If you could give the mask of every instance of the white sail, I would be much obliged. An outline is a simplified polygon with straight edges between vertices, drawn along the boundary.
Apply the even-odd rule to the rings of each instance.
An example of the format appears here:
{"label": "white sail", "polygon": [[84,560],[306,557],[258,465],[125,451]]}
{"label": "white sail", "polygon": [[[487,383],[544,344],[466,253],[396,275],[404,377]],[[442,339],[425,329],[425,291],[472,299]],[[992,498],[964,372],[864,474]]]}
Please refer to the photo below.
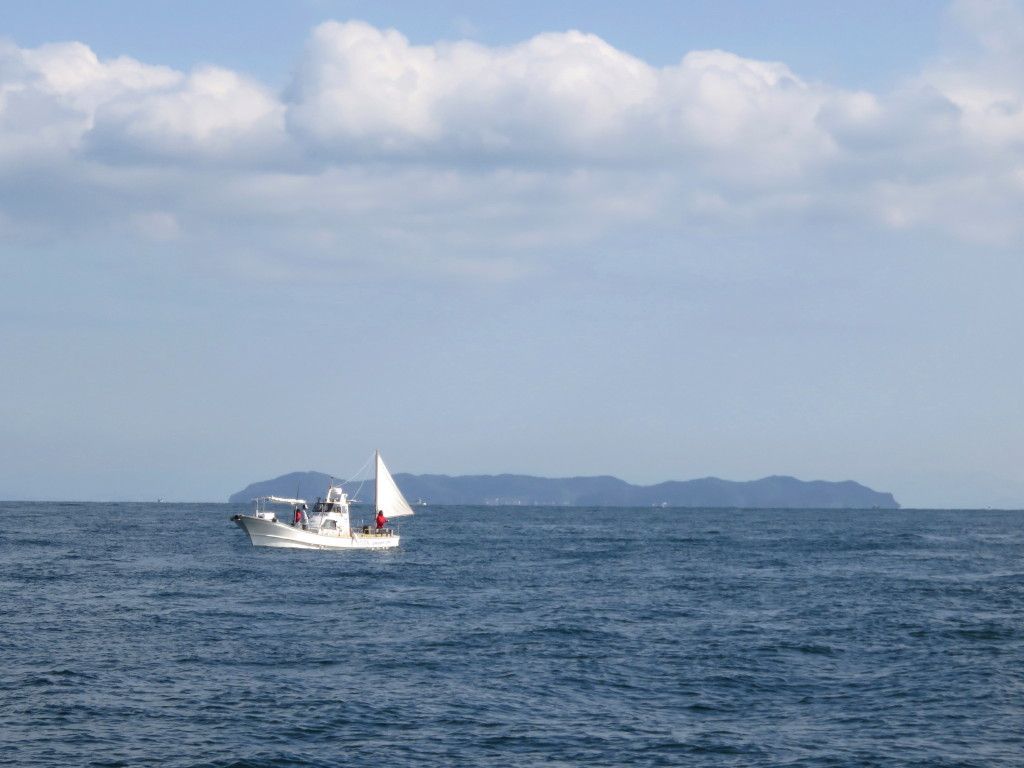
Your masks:
{"label": "white sail", "polygon": [[382,511],[387,518],[413,515],[414,511],[403,496],[383,462],[379,452],[376,452],[376,475],[375,486],[376,510]]}

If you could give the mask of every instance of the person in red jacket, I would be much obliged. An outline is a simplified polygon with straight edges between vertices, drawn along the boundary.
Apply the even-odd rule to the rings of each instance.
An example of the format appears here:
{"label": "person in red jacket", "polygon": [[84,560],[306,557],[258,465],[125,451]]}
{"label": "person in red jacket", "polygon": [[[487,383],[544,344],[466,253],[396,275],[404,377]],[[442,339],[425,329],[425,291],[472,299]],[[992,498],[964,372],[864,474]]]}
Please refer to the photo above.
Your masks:
{"label": "person in red jacket", "polygon": [[303,521],[303,512],[300,506],[296,506],[294,510],[293,521],[292,525],[295,527],[299,526]]}
{"label": "person in red jacket", "polygon": [[385,517],[382,510],[379,510],[377,514],[376,521],[376,530],[382,530],[388,521]]}

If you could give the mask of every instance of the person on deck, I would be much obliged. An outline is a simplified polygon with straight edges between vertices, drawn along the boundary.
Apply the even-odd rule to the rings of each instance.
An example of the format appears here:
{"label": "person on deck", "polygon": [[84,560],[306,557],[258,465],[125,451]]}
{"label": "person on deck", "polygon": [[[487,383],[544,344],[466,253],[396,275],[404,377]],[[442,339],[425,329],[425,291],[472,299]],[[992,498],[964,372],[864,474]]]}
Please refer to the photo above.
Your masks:
{"label": "person on deck", "polygon": [[292,525],[295,527],[299,526],[303,519],[303,512],[301,507],[296,506],[294,512]]}
{"label": "person on deck", "polygon": [[387,518],[384,515],[382,510],[378,510],[376,518],[376,530],[382,530],[388,522]]}

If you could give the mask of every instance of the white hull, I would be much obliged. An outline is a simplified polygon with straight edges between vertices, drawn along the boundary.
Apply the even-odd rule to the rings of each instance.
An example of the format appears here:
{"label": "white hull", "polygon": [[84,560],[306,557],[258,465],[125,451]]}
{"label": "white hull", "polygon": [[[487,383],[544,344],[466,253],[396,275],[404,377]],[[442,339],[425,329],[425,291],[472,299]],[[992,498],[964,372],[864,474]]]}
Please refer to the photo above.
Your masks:
{"label": "white hull", "polygon": [[245,515],[237,515],[232,518],[248,535],[253,546],[325,550],[330,549],[383,549],[397,547],[400,539],[399,535],[392,533],[365,533],[358,531],[329,531],[319,532],[268,520]]}

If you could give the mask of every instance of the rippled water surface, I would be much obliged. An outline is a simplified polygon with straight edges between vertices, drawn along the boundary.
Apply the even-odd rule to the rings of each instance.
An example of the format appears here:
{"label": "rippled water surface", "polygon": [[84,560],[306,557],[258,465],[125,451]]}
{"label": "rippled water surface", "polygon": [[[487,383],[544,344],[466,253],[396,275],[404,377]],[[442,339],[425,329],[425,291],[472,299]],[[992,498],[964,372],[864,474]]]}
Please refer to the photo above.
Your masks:
{"label": "rippled water surface", "polygon": [[361,765],[1022,766],[1024,756],[1024,513],[428,508],[402,526],[402,549],[381,553],[257,550],[227,519],[242,508],[226,505],[4,504],[0,516],[0,765],[320,766]]}

